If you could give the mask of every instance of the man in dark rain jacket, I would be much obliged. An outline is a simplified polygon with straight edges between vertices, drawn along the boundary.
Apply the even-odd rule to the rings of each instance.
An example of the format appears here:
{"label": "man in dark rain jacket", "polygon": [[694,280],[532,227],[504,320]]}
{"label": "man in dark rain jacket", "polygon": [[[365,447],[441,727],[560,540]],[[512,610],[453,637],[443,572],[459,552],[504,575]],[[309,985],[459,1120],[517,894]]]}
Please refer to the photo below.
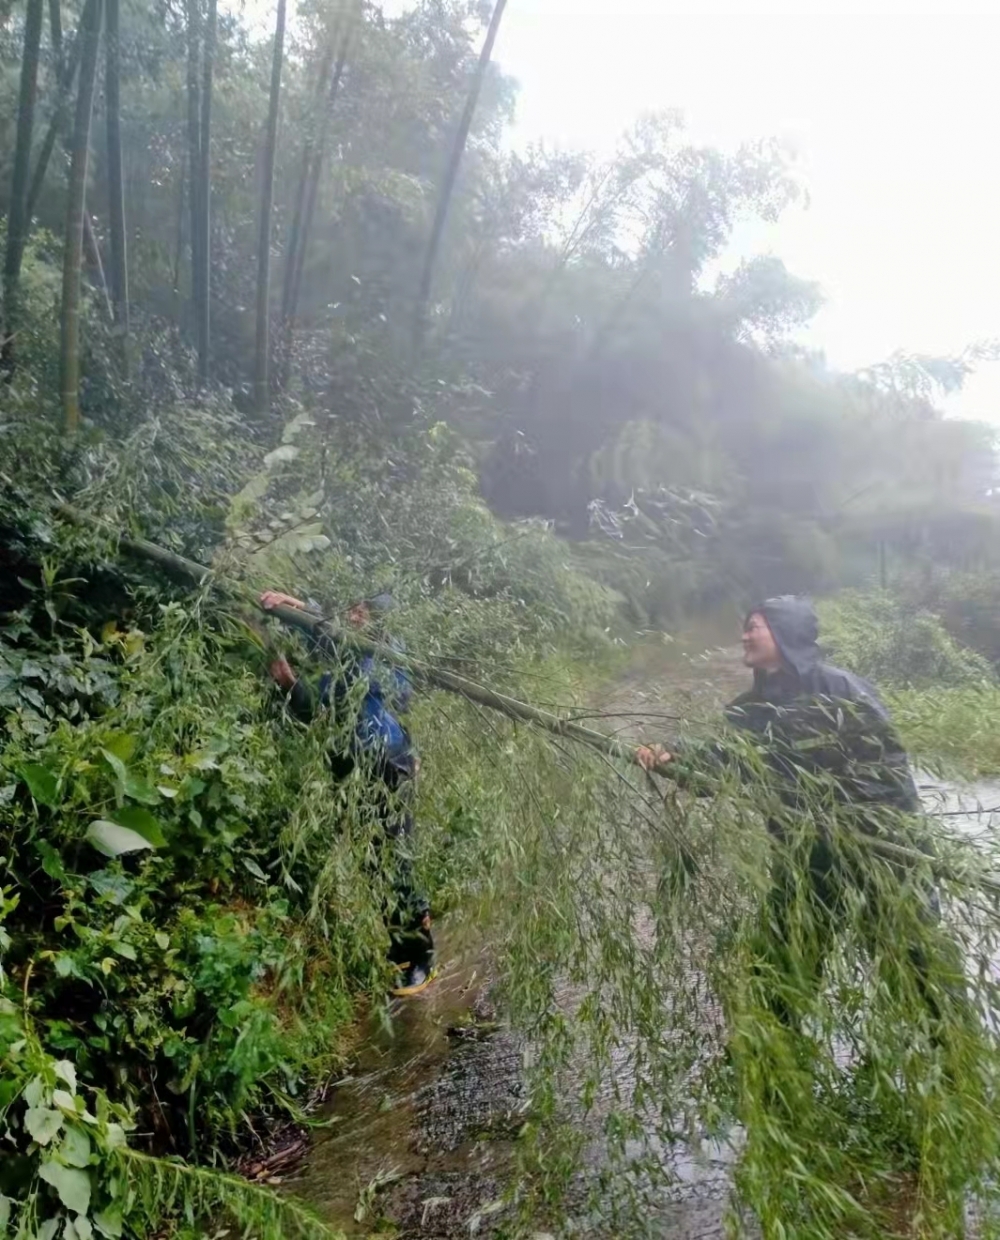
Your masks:
{"label": "man in dark rain jacket", "polygon": [[[812,605],[804,599],[783,595],[752,608],[745,621],[743,637],[744,662],[753,672],[753,686],[734,700],[724,711],[728,723],[752,742],[766,770],[771,773],[784,810],[769,822],[771,833],[782,839],[797,810],[810,811],[817,829],[808,850],[809,894],[816,944],[812,960],[792,960],[790,915],[795,891],[795,870],[785,860],[778,863],[769,909],[770,933],[769,955],[779,968],[801,977],[803,970],[818,984],[826,951],[847,910],[845,898],[850,884],[862,886],[873,914],[877,896],[861,873],[839,854],[823,825],[825,800],[827,817],[842,816],[859,831],[895,838],[903,823],[915,824],[921,805],[905,753],[875,689],[862,678],[823,662],[818,644],[818,620]],[[646,770],[657,770],[698,791],[710,791],[712,776],[732,760],[747,778],[746,763],[720,744],[669,753],[659,746],[641,747],[636,755]],[[786,1024],[793,1019],[783,1000],[775,993],[771,1007]],[[936,894],[929,890],[922,894],[928,919],[936,915]],[[922,980],[925,968],[921,950],[914,946],[909,952]]]}
{"label": "man in dark rain jacket", "polygon": [[[315,689],[297,674],[283,656],[273,661],[269,670],[273,680],[286,693],[289,711],[302,722],[311,722],[319,710],[343,711],[355,685],[361,688],[350,745],[330,752],[331,770],[336,780],[346,779],[356,767],[366,774],[384,842],[388,841],[394,905],[387,917],[391,940],[390,959],[401,974],[394,994],[407,995],[419,992],[432,980],[434,955],[430,910],[426,899],[415,887],[408,851],[413,830],[413,787],[419,764],[410,736],[400,718],[408,709],[413,690],[408,677],[398,666],[380,667],[372,656],[339,649],[328,632],[314,633],[303,625],[318,656],[335,665],[336,671],[325,671]],[[381,595],[355,603],[347,610],[347,622],[353,629],[370,631],[374,620],[380,620],[392,604],[388,595]],[[265,610],[281,605],[305,612],[310,609],[300,599],[268,590],[259,599]]]}

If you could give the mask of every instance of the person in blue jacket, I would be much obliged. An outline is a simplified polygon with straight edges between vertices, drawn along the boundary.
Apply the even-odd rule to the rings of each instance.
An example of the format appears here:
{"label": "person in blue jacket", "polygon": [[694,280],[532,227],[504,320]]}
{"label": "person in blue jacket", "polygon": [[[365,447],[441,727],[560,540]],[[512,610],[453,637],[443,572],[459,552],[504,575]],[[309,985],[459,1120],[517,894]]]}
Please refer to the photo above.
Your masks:
{"label": "person in blue jacket", "polygon": [[[390,959],[401,975],[393,994],[414,994],[432,981],[434,954],[430,909],[425,896],[416,888],[408,851],[414,824],[412,805],[419,760],[409,733],[399,717],[408,711],[412,697],[412,683],[400,667],[381,665],[372,655],[339,648],[330,632],[303,625],[317,654],[334,663],[336,670],[324,671],[315,690],[295,672],[285,657],[274,659],[269,668],[272,679],[287,696],[288,707],[294,717],[308,724],[321,711],[343,711],[349,697],[355,700],[358,681],[364,683],[349,747],[330,751],[331,770],[336,780],[345,779],[358,767],[369,777],[383,836],[391,845],[390,862],[393,874],[393,907],[386,912],[391,939]],[[345,615],[352,629],[374,632],[392,606],[391,596],[383,594],[353,603]],[[281,605],[306,613],[317,610],[290,595],[267,590],[259,600],[265,611]]]}

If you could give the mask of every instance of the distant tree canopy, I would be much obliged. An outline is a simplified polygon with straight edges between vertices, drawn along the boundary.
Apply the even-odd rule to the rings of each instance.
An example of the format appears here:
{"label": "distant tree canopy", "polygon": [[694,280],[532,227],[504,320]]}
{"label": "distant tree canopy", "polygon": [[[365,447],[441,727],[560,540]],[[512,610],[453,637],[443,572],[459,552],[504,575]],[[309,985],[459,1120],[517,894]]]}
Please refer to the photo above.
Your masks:
{"label": "distant tree canopy", "polygon": [[[49,269],[83,268],[82,363],[65,362],[73,308],[63,303],[64,384],[77,385],[82,419],[98,426],[135,426],[158,401],[230,393],[254,435],[273,436],[300,404],[321,414],[317,435],[336,430],[384,445],[386,453],[418,416],[451,422],[472,448],[487,502],[502,517],[544,517],[576,540],[592,539],[596,571],[629,594],[634,580],[670,576],[674,603],[696,602],[727,589],[813,588],[874,572],[884,555],[991,559],[997,554],[994,444],[985,429],[943,419],[933,408],[934,392],[954,388],[991,349],[979,345],[959,359],[896,358],[860,376],[837,375],[789,342],[822,302],[819,289],[767,254],[715,275],[737,220],[777,218],[800,192],[784,152],[766,140],[729,154],[691,144],[677,113],[641,117],[606,161],[582,152],[507,147],[516,86],[481,50],[504,10],[469,0],[419,0],[396,18],[358,0],[303,0],[284,35],[283,57],[274,56],[275,23],[208,0],[125,0],[107,7],[88,136],[79,56],[100,4],[51,4],[39,35],[40,5],[15,6],[0,32],[0,209],[17,230],[6,271],[3,328],[10,392],[52,417],[68,397],[53,378],[59,333]],[[74,199],[72,168],[85,172],[85,213]],[[655,617],[663,608],[644,585],[639,611]],[[627,573],[608,565],[611,541],[625,554]],[[700,495],[712,522],[690,523]]]}

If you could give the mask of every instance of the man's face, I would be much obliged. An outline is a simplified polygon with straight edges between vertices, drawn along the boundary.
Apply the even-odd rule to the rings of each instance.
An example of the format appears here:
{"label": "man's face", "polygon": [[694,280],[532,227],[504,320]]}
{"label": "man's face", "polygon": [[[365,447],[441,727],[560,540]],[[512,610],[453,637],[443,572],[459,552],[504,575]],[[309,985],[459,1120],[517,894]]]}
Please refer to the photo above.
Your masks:
{"label": "man's face", "polygon": [[747,620],[742,637],[744,664],[749,668],[775,672],[781,665],[781,655],[769,626],[764,616],[754,612]]}
{"label": "man's face", "polygon": [[356,628],[363,628],[368,624],[370,617],[370,609],[366,603],[362,602],[353,605],[348,609],[347,616],[347,620],[350,626]]}

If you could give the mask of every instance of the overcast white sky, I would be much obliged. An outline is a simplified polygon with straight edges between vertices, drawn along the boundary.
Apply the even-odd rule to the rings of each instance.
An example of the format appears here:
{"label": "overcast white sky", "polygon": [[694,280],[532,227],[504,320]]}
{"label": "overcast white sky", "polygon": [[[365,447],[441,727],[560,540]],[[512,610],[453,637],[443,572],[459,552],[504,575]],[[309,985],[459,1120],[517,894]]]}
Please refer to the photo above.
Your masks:
{"label": "overcast white sky", "polygon": [[[884,358],[898,348],[925,353],[955,353],[974,340],[1000,335],[1000,0],[967,4],[963,14],[944,15],[942,3],[874,1],[864,13],[858,5],[810,0],[767,7],[745,0],[510,0],[494,55],[522,84],[514,142],[543,139],[560,145],[610,150],[618,134],[643,110],[677,106],[685,112],[691,138],[731,149],[745,139],[775,135],[794,141],[811,200],[808,209],[792,208],[776,226],[743,231],[734,243],[733,258],[763,250],[779,254],[796,273],[820,281],[828,301],[805,338],[839,368],[852,369]],[[950,407],[956,413],[1000,422],[1000,363],[985,367]]]}

